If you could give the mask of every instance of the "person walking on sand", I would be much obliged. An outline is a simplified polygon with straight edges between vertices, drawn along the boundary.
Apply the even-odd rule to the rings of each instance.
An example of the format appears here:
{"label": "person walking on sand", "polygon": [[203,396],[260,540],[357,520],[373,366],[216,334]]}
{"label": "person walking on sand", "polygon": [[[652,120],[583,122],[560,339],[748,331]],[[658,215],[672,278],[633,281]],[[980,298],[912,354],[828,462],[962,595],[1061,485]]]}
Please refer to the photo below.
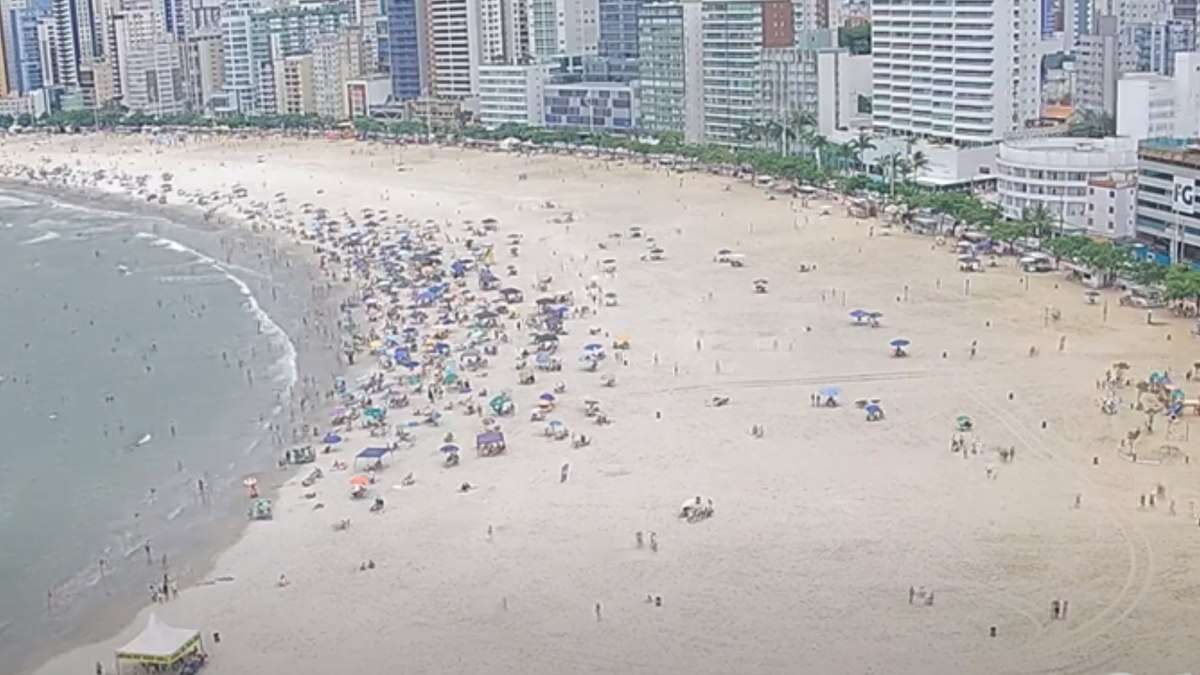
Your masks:
{"label": "person walking on sand", "polygon": [[597,622],[600,622],[602,619],[602,607],[600,602],[596,602],[594,606],[595,617]]}
{"label": "person walking on sand", "polygon": [[1051,613],[1052,619],[1056,620],[1060,618],[1060,604],[1058,600],[1053,600],[1051,603]]}
{"label": "person walking on sand", "polygon": [[635,533],[635,537],[636,547],[640,549],[644,544],[644,539],[643,532],[639,530]]}
{"label": "person walking on sand", "polygon": [[910,585],[908,596],[908,602],[911,606],[913,604],[915,596],[915,591],[914,587]]}
{"label": "person walking on sand", "polygon": [[650,534],[650,547],[651,551],[656,553],[658,550],[658,543],[656,533],[652,531]]}
{"label": "person walking on sand", "polygon": [[560,483],[564,483],[567,481],[569,473],[570,465],[569,463],[564,463],[560,470]]}

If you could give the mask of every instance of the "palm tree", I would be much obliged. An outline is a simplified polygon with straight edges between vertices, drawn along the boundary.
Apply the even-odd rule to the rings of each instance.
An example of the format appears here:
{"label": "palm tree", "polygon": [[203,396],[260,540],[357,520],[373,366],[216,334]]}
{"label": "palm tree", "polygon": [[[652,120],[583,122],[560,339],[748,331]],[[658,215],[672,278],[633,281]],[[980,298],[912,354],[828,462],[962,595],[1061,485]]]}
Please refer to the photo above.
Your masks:
{"label": "palm tree", "polygon": [[849,145],[860,169],[865,169],[865,164],[863,157],[866,151],[873,150],[877,147],[874,143],[869,131],[864,128],[859,130],[857,138],[850,140]]}
{"label": "palm tree", "polygon": [[787,129],[786,125],[776,120],[769,120],[764,123],[765,132],[764,133],[764,145],[769,149],[771,139],[776,138],[780,139],[778,148],[781,155],[786,155],[786,139]]}
{"label": "palm tree", "polygon": [[914,176],[918,174],[924,169],[928,167],[930,163],[928,156],[922,150],[918,150],[909,154],[908,161],[908,167],[909,171],[907,175]]}
{"label": "palm tree", "polygon": [[1021,221],[1028,229],[1031,236],[1041,239],[1047,236],[1051,233],[1052,223],[1052,219],[1049,212],[1043,204],[1039,204],[1032,208],[1027,208],[1023,211]]}
{"label": "palm tree", "polygon": [[893,152],[882,158],[884,169],[889,179],[889,192],[893,197],[895,194],[895,185],[897,173],[904,173],[907,161],[900,152]]}
{"label": "palm tree", "polygon": [[807,154],[817,134],[816,129],[817,121],[814,115],[810,112],[802,110],[796,110],[788,118],[786,124],[790,136],[800,141],[801,154]]}
{"label": "palm tree", "polygon": [[738,140],[748,141],[757,146],[766,136],[766,127],[761,121],[755,120],[746,123],[737,131],[736,136]]}

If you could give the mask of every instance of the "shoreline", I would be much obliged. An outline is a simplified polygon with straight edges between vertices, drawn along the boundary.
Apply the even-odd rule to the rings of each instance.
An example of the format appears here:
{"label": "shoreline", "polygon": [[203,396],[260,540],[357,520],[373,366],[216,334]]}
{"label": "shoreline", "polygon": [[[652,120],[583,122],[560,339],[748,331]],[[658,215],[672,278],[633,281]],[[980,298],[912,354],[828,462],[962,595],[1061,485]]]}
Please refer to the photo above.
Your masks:
{"label": "shoreline", "polygon": [[[288,287],[306,275],[310,278],[321,273],[311,256],[286,238],[271,232],[254,232],[246,223],[225,215],[215,224],[203,218],[203,211],[193,206],[177,204],[149,204],[124,193],[92,187],[63,185],[2,177],[0,185],[57,201],[125,214],[162,219],[189,231],[218,234],[256,243],[280,252],[297,265],[297,269],[275,270],[274,275],[285,271],[283,280],[272,275],[272,270],[250,259],[236,264],[230,274],[232,283],[261,288],[265,284]],[[44,645],[33,658],[22,660],[16,674],[25,675],[36,672],[56,654],[80,645],[109,639],[115,634],[110,627],[125,625],[148,607],[141,593],[101,602],[77,620],[68,633]],[[225,515],[207,527],[203,537],[190,543],[191,553],[175,562],[184,570],[176,577],[182,589],[198,585],[214,571],[218,557],[245,537],[252,523],[243,517],[242,498],[236,492],[226,495]],[[288,321],[291,327],[278,326],[288,341],[293,342],[293,333],[303,329],[299,316],[336,315],[337,303],[332,295],[301,307],[285,307],[260,289],[245,297],[247,302],[257,302],[274,322]],[[305,339],[303,347],[296,345],[295,363],[299,378],[315,377],[322,382],[347,372],[336,349]],[[281,451],[269,444],[271,433],[266,429],[257,431],[268,455],[252,461],[259,468],[255,471],[266,478],[261,495],[275,500],[283,484],[307,469],[293,466],[281,476],[274,465]],[[287,421],[288,409],[302,393],[303,378],[284,387],[284,396],[277,400],[282,409],[269,417],[291,427],[317,422],[323,410],[310,411],[308,420]],[[188,248],[199,255],[215,258],[220,252]],[[337,362],[336,368],[327,364]]]}
{"label": "shoreline", "polygon": [[[316,516],[293,477],[280,489],[277,519],[219,554],[215,567],[238,572],[236,583],[191,587],[157,612],[170,622],[222,633],[206,672],[339,672],[400,663],[419,672],[825,672],[930,672],[1159,670],[1189,663],[1191,647],[1181,636],[1196,614],[1169,597],[1191,592],[1194,522],[1129,506],[1158,482],[1187,505],[1192,466],[1143,467],[1110,460],[1122,431],[1140,420],[1129,410],[1104,418],[1095,408],[1093,383],[1114,360],[1131,360],[1139,370],[1187,367],[1192,349],[1179,321],[1148,328],[1131,312],[1101,313],[1056,274],[1022,280],[1009,266],[965,278],[927,237],[867,230],[873,221],[820,213],[825,202],[768,201],[757,189],[727,179],[561,157],[509,157],[456,149],[321,142],[208,143],[166,150],[154,161],[137,139],[84,138],[92,159],[128,150],[132,163],[174,162],[206,176],[215,190],[240,180],[262,200],[276,191],[345,210],[387,202],[451,245],[467,222],[496,216],[503,236],[524,233],[521,256],[497,255],[523,270],[512,282],[534,297],[533,278],[551,274],[556,289],[576,291],[593,274],[622,301],[572,324],[561,349],[582,350],[594,323],[603,336],[633,335],[627,363],[602,366],[621,383],[611,390],[572,364],[521,389],[506,344],[493,371],[471,378],[493,390],[511,389],[520,411],[504,423],[511,450],[498,458],[467,457],[456,469],[442,468],[435,429],[383,474],[389,508],[375,516],[346,498],[340,473],[317,485],[336,494]],[[551,441],[524,413],[558,377],[567,384],[557,415],[595,438],[585,449]],[[857,409],[804,406],[803,397],[826,385],[844,386],[846,398],[880,397],[889,413],[882,423],[865,423]],[[77,673],[141,626],[149,607],[111,640],[81,646],[44,666],[38,675]],[[956,414],[973,414],[983,446],[978,455],[946,453]],[[698,493],[716,498],[716,517],[693,525],[677,518],[679,503]],[[882,331],[849,323],[845,313],[860,303],[886,312]],[[577,407],[588,396],[601,400],[616,422],[594,427]],[[636,224],[668,252],[662,261],[647,260],[630,234]],[[749,271],[718,266],[710,258],[722,246],[747,253]],[[1074,611],[1069,620],[1048,619],[1047,601],[1066,596]],[[886,341],[900,335],[913,341],[910,359],[892,359]],[[914,606],[909,587],[937,589],[938,605]],[[663,549],[637,546],[633,534],[656,531]],[[1166,636],[1145,642],[1108,639],[1130,631]],[[330,533],[330,520],[354,516],[353,530]],[[1017,461],[1000,464],[994,449],[1018,446]],[[611,255],[620,272],[601,273],[599,258]],[[1062,322],[1044,323],[1048,306],[1062,307]],[[754,278],[770,279],[769,294],[752,291]],[[394,485],[406,471],[417,475],[414,486]],[[717,393],[732,399],[725,407],[705,403]],[[448,633],[472,648],[447,647]],[[1045,354],[1033,360],[1025,351],[1033,343]],[[460,480],[479,488],[459,494]]]}

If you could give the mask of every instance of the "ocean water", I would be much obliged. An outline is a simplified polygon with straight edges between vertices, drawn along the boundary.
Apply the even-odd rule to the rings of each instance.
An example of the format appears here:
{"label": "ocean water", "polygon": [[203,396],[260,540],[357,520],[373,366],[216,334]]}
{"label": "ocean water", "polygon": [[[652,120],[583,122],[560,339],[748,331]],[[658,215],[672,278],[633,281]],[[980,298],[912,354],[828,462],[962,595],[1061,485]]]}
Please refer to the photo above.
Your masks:
{"label": "ocean water", "polygon": [[[213,544],[228,535],[245,506],[243,477],[273,464],[278,446],[269,425],[281,421],[297,376],[297,350],[288,335],[262,307],[256,294],[273,293],[272,280],[261,271],[224,263],[231,244],[218,233],[151,215],[4,186],[0,191],[0,423],[4,436],[0,457],[0,658],[4,672],[18,672],[66,641],[98,636],[105,616],[115,619],[149,598],[148,585],[167,573],[188,580]],[[197,480],[207,483],[202,497]]]}

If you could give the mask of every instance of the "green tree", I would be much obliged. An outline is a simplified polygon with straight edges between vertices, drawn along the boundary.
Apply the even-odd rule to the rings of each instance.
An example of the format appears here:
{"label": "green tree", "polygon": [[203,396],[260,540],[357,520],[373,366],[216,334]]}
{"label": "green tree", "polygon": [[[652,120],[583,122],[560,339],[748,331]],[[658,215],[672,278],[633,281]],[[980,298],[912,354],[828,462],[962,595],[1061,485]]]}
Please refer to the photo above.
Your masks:
{"label": "green tree", "polygon": [[838,42],[840,47],[846,48],[854,55],[870,54],[872,50],[871,26],[868,22],[857,26],[848,26],[840,28],[838,32]]}
{"label": "green tree", "polygon": [[1075,112],[1068,122],[1068,131],[1071,136],[1095,138],[1101,138],[1116,135],[1116,125],[1115,118],[1106,112],[1088,109],[1082,109]]}
{"label": "green tree", "polygon": [[864,128],[859,130],[857,137],[851,140],[849,144],[855,156],[859,169],[865,170],[866,166],[864,160],[865,151],[877,149],[868,130]]}
{"label": "green tree", "polygon": [[1200,307],[1200,273],[1187,266],[1179,265],[1170,268],[1166,273],[1164,282],[1165,290],[1165,295],[1168,300],[1194,300]]}
{"label": "green tree", "polygon": [[1031,236],[1041,239],[1048,237],[1052,233],[1053,221],[1049,212],[1043,204],[1039,204],[1034,207],[1024,209],[1022,213],[1022,222],[1027,225]]}
{"label": "green tree", "polygon": [[923,170],[929,166],[930,162],[927,156],[923,151],[918,150],[911,153],[907,159],[907,175],[911,177],[917,175]]}
{"label": "green tree", "polygon": [[1153,261],[1149,260],[1141,260],[1130,263],[1128,270],[1129,279],[1140,285],[1153,286],[1164,284],[1168,272],[1168,268]]}

